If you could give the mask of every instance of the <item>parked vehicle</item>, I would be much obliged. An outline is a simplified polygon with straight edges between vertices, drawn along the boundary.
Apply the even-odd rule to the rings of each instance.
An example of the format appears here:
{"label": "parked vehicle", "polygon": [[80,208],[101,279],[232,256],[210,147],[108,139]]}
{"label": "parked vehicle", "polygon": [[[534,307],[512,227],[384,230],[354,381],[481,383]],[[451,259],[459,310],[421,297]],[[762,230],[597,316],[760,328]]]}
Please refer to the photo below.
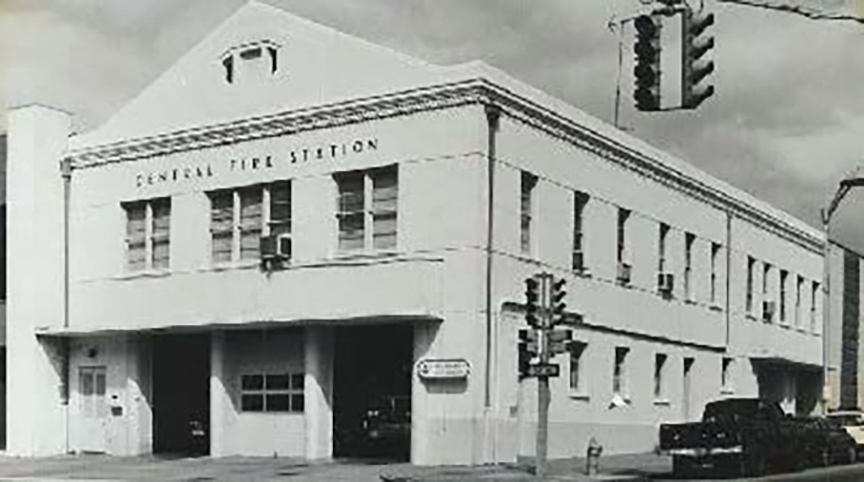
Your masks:
{"label": "parked vehicle", "polygon": [[833,424],[844,429],[856,442],[858,454],[864,453],[864,414],[860,411],[836,411],[827,414],[827,419]]}
{"label": "parked vehicle", "polygon": [[812,418],[798,419],[784,414],[777,403],[755,398],[732,398],[707,403],[701,422],[678,424],[663,424],[660,428],[660,450],[673,455],[673,469],[677,474],[694,472],[703,469],[709,469],[713,472],[732,472],[750,476],[763,474],[773,469],[785,470],[802,468],[818,462],[831,463],[841,450],[848,449],[848,441],[823,420]]}
{"label": "parked vehicle", "polygon": [[387,396],[379,399],[367,409],[362,420],[363,434],[366,440],[373,446],[390,451],[410,447],[411,421],[411,402],[409,396]]}
{"label": "parked vehicle", "polygon": [[815,430],[811,434],[812,442],[809,447],[808,457],[812,465],[825,466],[836,464],[855,463],[857,459],[858,448],[855,440],[844,427],[835,420],[818,417],[813,417],[802,420],[810,425]]}
{"label": "parked vehicle", "polygon": [[362,408],[358,407],[357,416],[350,418],[350,422],[334,428],[334,451],[341,453],[351,452],[352,456],[373,457],[383,457],[403,460],[407,460],[410,455],[411,421],[411,403],[410,396],[398,396],[388,395],[374,397],[362,404]]}

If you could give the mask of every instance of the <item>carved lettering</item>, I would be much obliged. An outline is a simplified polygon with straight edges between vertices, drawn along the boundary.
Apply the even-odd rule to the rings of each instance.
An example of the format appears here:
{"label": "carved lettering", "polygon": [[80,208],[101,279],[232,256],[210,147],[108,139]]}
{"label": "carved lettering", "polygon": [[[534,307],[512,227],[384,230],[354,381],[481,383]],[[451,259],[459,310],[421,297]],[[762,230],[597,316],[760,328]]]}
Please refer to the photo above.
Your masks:
{"label": "carved lettering", "polygon": [[[362,138],[341,142],[308,146],[304,146],[288,151],[285,158],[279,156],[269,155],[232,158],[217,163],[217,168],[220,164],[226,167],[228,172],[251,171],[256,171],[275,168],[281,163],[295,164],[312,160],[321,160],[336,159],[350,155],[358,155],[378,150],[380,141],[376,138]],[[192,165],[181,166],[149,172],[136,173],[134,178],[135,186],[139,188],[183,180],[189,180],[213,177],[220,170],[214,170],[212,163],[201,163]]]}

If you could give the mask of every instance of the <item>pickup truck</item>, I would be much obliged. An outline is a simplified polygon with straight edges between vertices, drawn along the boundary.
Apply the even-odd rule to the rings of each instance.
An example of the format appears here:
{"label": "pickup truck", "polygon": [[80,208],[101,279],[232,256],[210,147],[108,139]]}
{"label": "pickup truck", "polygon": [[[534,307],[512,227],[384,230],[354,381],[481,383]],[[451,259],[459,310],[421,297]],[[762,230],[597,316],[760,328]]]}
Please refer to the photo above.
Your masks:
{"label": "pickup truck", "polygon": [[660,451],[673,455],[673,471],[677,474],[685,474],[700,469],[710,469],[714,472],[734,471],[746,476],[760,476],[773,468],[795,469],[805,467],[814,463],[827,464],[833,459],[835,450],[844,451],[847,447],[820,419],[806,418],[795,418],[784,413],[777,403],[755,398],[731,398],[707,403],[701,422],[674,424],[661,424],[660,429]]}

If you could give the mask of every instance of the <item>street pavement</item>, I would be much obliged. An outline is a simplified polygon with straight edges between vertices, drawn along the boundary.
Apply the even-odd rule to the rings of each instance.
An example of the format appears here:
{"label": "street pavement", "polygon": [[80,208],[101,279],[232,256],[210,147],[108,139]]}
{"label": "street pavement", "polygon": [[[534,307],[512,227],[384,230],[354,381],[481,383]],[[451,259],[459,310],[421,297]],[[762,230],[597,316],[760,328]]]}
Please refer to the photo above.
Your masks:
{"label": "street pavement", "polygon": [[[129,457],[115,457],[100,455],[80,455],[32,459],[0,456],[0,481],[74,481],[78,482],[95,481],[250,481],[367,482],[537,482],[530,472],[528,460],[515,464],[473,467],[417,467],[409,464],[367,460],[340,460],[323,463],[307,463],[304,459],[235,457],[217,458],[168,458],[153,456]],[[601,462],[601,475],[589,478],[585,474],[585,460],[578,458],[550,461],[550,481],[683,481],[672,477],[670,458],[651,454],[604,456]],[[757,479],[766,482],[793,481],[797,482],[818,481],[847,482],[864,480],[864,464],[858,464],[774,475]],[[705,481],[719,479],[698,479]],[[744,479],[724,479],[730,481]]]}
{"label": "street pavement", "polygon": [[0,481],[40,481],[45,482],[65,480],[88,481],[229,481],[286,481],[381,482],[381,472],[387,469],[398,469],[405,464],[391,464],[375,461],[341,461],[316,464],[311,464],[302,459],[238,457],[212,458],[207,457],[174,459],[154,456],[128,457],[115,457],[100,455],[81,455],[43,458],[24,458],[0,457]]}

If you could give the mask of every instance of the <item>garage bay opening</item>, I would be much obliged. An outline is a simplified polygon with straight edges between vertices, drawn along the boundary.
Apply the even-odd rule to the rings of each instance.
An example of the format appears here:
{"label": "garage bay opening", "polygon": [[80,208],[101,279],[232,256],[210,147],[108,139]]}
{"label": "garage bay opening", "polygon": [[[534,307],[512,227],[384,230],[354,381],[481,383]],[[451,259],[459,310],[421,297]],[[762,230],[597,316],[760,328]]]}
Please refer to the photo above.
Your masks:
{"label": "garage bay opening", "polygon": [[153,452],[182,456],[199,456],[209,454],[209,388],[210,366],[210,340],[208,334],[176,335],[153,336]]}
{"label": "garage bay opening", "polygon": [[334,411],[334,457],[349,457],[378,458],[406,461],[410,458],[411,423],[411,390],[413,358],[413,327],[409,325],[366,325],[354,327],[338,327],[335,331],[333,407]]}

